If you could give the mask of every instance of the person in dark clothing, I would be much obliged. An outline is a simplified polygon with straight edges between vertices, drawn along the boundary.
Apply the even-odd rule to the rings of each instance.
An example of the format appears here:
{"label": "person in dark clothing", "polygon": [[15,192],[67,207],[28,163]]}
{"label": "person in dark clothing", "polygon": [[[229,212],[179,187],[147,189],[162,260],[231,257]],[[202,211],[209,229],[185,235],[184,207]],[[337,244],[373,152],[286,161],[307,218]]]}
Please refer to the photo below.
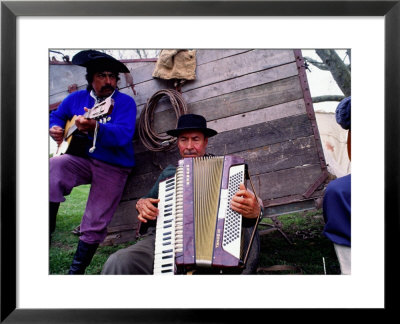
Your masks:
{"label": "person in dark clothing", "polygon": [[[323,214],[325,222],[323,233],[327,238],[333,242],[336,254],[339,261],[342,274],[351,274],[351,174],[335,179],[329,183],[324,194],[323,203]],[[336,110],[336,121],[343,129],[348,130],[347,148],[350,161],[351,159],[351,97],[347,97],[340,102]]]}
{"label": "person in dark clothing", "polygon": [[[156,221],[159,211],[156,205],[159,201],[158,196],[158,192],[159,182],[172,176],[175,175],[176,167],[169,165],[163,171],[152,188],[146,196],[138,200],[136,207],[138,214],[138,218],[147,229],[145,237],[132,246],[120,250],[111,255],[103,267],[102,274],[153,274],[155,234],[155,230]],[[182,158],[197,157],[207,156],[206,150],[208,142],[208,138],[217,134],[217,132],[207,127],[205,118],[203,116],[192,114],[181,115],[178,121],[178,128],[167,132],[169,135],[177,137],[177,142],[180,154]],[[255,223],[263,212],[263,208],[262,204],[253,193],[245,188],[244,184],[240,184],[240,187],[236,194],[233,198],[231,203],[232,209],[240,213],[243,217],[244,236],[248,241]],[[259,246],[260,246],[258,234],[256,234],[246,268],[240,273],[254,273],[258,264],[259,252]]]}

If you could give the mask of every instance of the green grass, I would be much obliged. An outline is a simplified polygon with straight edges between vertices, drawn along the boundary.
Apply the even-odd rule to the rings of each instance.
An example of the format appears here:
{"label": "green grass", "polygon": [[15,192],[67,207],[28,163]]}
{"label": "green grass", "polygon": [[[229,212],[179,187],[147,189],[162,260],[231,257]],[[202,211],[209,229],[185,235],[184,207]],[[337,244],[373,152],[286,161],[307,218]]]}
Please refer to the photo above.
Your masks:
{"label": "green grass", "polygon": [[[324,222],[321,210],[311,212],[302,212],[279,216],[278,220],[281,224],[282,231],[287,236],[288,240],[278,231],[274,231],[268,234],[261,236],[261,251],[260,268],[267,268],[267,270],[260,272],[267,274],[293,273],[302,274],[340,274],[340,267],[334,249],[332,242],[325,237],[322,233]],[[276,265],[284,265],[293,267],[295,270],[277,271],[268,271],[268,267]],[[262,224],[274,224],[270,219],[263,219]],[[260,229],[267,229],[271,227],[260,225]]]}
{"label": "green grass", "polygon": [[[322,235],[324,223],[321,210],[311,212],[303,212],[279,216],[277,220],[283,232],[287,236],[288,240],[278,231],[261,236],[261,253],[259,273],[266,274],[325,274],[340,274],[340,269],[332,243]],[[57,218],[57,224],[50,249],[50,263],[49,270],[50,274],[67,274],[75,252],[79,238],[70,232],[80,223],[85,207],[91,185],[84,185],[73,189],[72,193],[67,198],[66,202],[61,204]],[[90,265],[86,270],[86,274],[100,274],[103,265],[112,253],[122,248],[133,244],[133,241],[115,246],[100,246],[96,252]],[[271,268],[273,266],[288,266],[294,269],[286,270]],[[261,224],[274,225],[272,219],[263,219]],[[259,225],[260,230],[267,229],[271,226]]]}
{"label": "green grass", "polygon": [[[52,237],[52,242],[49,253],[49,274],[67,274],[78,244],[79,237],[71,233],[74,228],[79,225],[85,208],[88,195],[90,189],[90,185],[83,185],[73,189],[70,195],[67,197],[65,202],[61,203],[57,217],[56,229]],[[86,270],[85,274],[100,274],[103,265],[111,254],[123,247],[130,246],[133,242],[129,242],[115,246],[99,246],[93,258],[91,263]]]}

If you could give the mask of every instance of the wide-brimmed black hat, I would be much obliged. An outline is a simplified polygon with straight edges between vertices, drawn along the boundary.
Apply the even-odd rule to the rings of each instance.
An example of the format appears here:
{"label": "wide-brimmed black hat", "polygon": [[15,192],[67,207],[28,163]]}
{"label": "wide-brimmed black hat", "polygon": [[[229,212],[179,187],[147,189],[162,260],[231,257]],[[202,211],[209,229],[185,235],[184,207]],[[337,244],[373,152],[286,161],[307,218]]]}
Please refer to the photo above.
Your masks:
{"label": "wide-brimmed black hat", "polygon": [[179,117],[178,122],[177,128],[172,130],[167,131],[167,134],[176,137],[178,137],[181,132],[186,131],[201,131],[207,137],[211,137],[219,133],[214,130],[207,127],[206,119],[203,116],[194,114],[186,114]]}
{"label": "wide-brimmed black hat", "polygon": [[94,72],[98,72],[107,71],[115,72],[130,73],[129,69],[121,62],[109,55],[105,53],[94,50],[83,50],[75,55],[72,59],[73,64],[81,66],[86,67],[88,71]]}

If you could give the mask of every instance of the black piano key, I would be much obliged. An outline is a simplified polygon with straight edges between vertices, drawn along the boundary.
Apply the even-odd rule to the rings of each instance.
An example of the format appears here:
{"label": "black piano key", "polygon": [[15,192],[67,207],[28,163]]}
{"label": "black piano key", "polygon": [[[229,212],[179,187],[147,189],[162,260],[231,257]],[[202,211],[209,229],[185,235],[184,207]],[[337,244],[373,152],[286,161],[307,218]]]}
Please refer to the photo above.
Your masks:
{"label": "black piano key", "polygon": [[173,269],[165,269],[160,272],[164,273],[173,272]]}
{"label": "black piano key", "polygon": [[173,255],[172,254],[168,255],[162,256],[162,259],[166,259],[173,258]]}

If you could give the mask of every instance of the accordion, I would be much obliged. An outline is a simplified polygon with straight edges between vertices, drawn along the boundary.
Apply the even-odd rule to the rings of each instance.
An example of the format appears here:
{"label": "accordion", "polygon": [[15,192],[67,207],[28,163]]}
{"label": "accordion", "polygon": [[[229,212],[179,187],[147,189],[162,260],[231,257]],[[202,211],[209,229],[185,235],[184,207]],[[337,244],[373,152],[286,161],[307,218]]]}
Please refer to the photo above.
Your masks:
{"label": "accordion", "polygon": [[159,182],[159,215],[157,219],[155,245],[154,274],[175,274],[183,269],[212,268],[243,267],[243,262],[242,216],[230,208],[231,200],[239,188],[239,184],[244,182],[247,172],[247,168],[240,156],[227,156],[184,158],[179,161],[175,176]]}

